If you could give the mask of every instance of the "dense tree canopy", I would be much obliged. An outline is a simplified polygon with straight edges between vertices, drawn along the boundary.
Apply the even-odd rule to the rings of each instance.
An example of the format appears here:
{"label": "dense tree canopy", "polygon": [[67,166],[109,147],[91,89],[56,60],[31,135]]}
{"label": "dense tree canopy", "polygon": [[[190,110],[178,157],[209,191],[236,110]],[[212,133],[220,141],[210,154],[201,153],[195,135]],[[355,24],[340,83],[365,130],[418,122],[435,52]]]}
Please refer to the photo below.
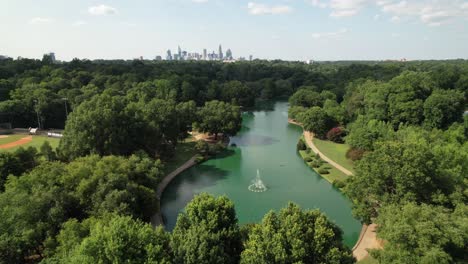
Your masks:
{"label": "dense tree canopy", "polygon": [[[379,225],[378,236],[386,241],[383,250],[371,253],[382,263],[451,263],[466,260],[467,229],[468,115],[462,121],[462,112],[467,108],[468,64],[465,60],[397,62],[325,62],[306,64],[298,62],[260,61],[231,63],[209,62],[98,61],[78,60],[57,64],[45,56],[42,61],[25,59],[0,61],[0,124],[11,123],[13,127],[66,128],[57,153],[46,143],[38,151],[30,149],[0,154],[0,263],[44,262],[49,263],[239,263],[353,263],[352,255],[341,243],[341,231],[317,211],[303,211],[293,204],[277,213],[268,213],[261,223],[239,228],[233,203],[225,197],[197,196],[180,216],[173,234],[144,224],[158,208],[155,192],[162,175],[161,165],[157,158],[165,159],[171,156],[177,144],[193,129],[217,135],[232,136],[241,129],[241,109],[247,109],[262,100],[290,97],[289,117],[298,121],[319,137],[332,136],[338,131],[349,134],[345,140],[357,153],[356,174],[348,179],[344,190],[353,202],[353,213],[364,222],[375,222]],[[217,150],[217,145],[196,144],[200,152],[207,153]]]}
{"label": "dense tree canopy", "polygon": [[92,224],[86,223],[80,225],[76,220],[71,220],[66,223],[59,236],[60,238],[59,254],[45,263],[87,263],[91,264],[98,263],[153,263],[168,264],[172,263],[172,255],[170,247],[170,236],[160,227],[155,229],[149,224],[144,223],[139,220],[135,220],[127,216],[106,216],[108,217],[96,221]]}
{"label": "dense tree canopy", "polygon": [[393,263],[461,263],[465,261],[468,256],[466,249],[468,238],[468,207],[461,204],[453,211],[437,206],[432,206],[424,204],[420,205],[413,203],[401,205],[389,205],[382,208],[377,219],[379,227],[378,236],[385,240],[384,250],[372,252],[381,264]]}
{"label": "dense tree canopy", "polygon": [[67,164],[56,162],[46,162],[20,177],[10,177],[5,187],[5,191],[0,194],[0,219],[0,258],[8,263],[18,263],[25,257],[35,254],[43,255],[45,250],[53,250],[55,238],[62,224],[70,218],[83,219],[90,216],[98,217],[110,212],[137,217],[147,221],[156,209],[156,200],[155,189],[161,174],[159,163],[146,158],[132,156],[128,159],[112,156],[101,158],[97,156],[89,156]]}
{"label": "dense tree canopy", "polygon": [[248,239],[245,243],[245,249],[242,253],[241,258],[241,263],[348,263],[354,263],[354,259],[350,250],[343,246],[342,242],[341,231],[336,225],[327,220],[325,216],[317,210],[302,211],[298,206],[291,203],[285,208],[281,209],[279,213],[271,212],[264,217],[261,223],[253,226],[249,232]]}
{"label": "dense tree canopy", "polygon": [[242,250],[240,231],[237,223],[237,219],[233,203],[226,197],[221,197],[215,198],[207,194],[202,194],[195,197],[186,207],[185,213],[180,214],[172,235],[172,246],[174,250],[175,259],[175,263],[184,263],[188,264],[203,263],[238,263],[241,250]]}
{"label": "dense tree canopy", "polygon": [[195,124],[195,128],[199,131],[214,134],[216,139],[218,133],[221,133],[225,136],[233,136],[240,130],[241,126],[241,115],[239,107],[231,104],[220,101],[211,101],[206,103],[204,107],[202,107],[198,113],[198,120]]}

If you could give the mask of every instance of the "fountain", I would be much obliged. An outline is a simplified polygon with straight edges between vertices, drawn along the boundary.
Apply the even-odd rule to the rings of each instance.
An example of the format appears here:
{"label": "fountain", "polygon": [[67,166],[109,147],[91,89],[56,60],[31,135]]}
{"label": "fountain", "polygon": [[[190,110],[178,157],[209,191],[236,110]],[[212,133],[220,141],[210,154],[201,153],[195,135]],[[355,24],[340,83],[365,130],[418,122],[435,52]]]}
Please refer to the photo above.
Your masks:
{"label": "fountain", "polygon": [[259,170],[257,168],[257,174],[255,179],[254,179],[252,184],[248,186],[248,189],[253,192],[264,192],[268,189],[267,188],[261,179],[260,176]]}

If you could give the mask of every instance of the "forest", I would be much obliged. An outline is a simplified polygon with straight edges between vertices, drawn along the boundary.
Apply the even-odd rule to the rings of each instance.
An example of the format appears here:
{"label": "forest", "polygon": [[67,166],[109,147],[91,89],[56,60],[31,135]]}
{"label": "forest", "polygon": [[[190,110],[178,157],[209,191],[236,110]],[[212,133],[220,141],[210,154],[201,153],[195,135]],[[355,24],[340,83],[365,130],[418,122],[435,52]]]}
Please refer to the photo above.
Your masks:
{"label": "forest", "polygon": [[342,243],[342,231],[319,210],[304,210],[292,203],[278,212],[269,212],[260,223],[239,226],[233,203],[226,196],[216,197],[206,194],[197,195],[179,216],[173,233],[150,226],[149,219],[159,210],[155,192],[164,175],[164,166],[180,142],[193,130],[229,137],[241,130],[241,113],[255,106],[256,102],[267,100],[290,100],[289,116],[320,138],[349,144],[348,157],[355,161],[355,175],[338,184],[353,203],[353,214],[364,223],[378,223],[378,237],[386,241],[384,249],[370,252],[379,263],[464,263],[468,261],[468,116],[463,114],[467,108],[468,78],[468,62],[463,60],[396,62],[323,62],[311,64],[279,61],[260,61],[228,63],[214,62],[94,61],[76,59],[56,65],[46,56],[42,59],[0,60],[0,124],[8,123],[19,128],[63,129],[64,136],[56,150],[45,144],[39,149],[32,148],[0,153],[0,263],[355,263],[351,250]]}

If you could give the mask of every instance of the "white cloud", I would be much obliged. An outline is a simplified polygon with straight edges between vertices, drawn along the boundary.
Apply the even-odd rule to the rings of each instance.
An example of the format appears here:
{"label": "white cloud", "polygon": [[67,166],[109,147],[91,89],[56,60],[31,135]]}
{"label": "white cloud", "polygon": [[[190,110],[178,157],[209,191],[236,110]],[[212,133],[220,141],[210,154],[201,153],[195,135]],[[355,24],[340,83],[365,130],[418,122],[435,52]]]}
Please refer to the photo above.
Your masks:
{"label": "white cloud", "polygon": [[54,21],[52,20],[54,19],[42,17],[36,17],[32,18],[29,22],[31,24],[37,25],[38,24],[48,24]]}
{"label": "white cloud", "polygon": [[381,16],[379,15],[381,14],[377,14],[375,15],[374,16],[374,20],[379,20]]}
{"label": "white cloud", "polygon": [[326,8],[327,6],[327,4],[326,3],[321,1],[322,0],[309,0],[308,2],[313,6],[321,8]]}
{"label": "white cloud", "polygon": [[464,17],[468,16],[468,10],[463,10],[463,5],[461,5],[459,0],[421,0],[417,1],[409,1],[389,2],[381,5],[382,11],[384,12],[400,18],[405,17],[410,19],[415,18],[429,26],[439,26],[460,17]]}
{"label": "white cloud", "polygon": [[333,32],[329,32],[315,33],[312,34],[312,37],[316,39],[325,38],[335,38],[340,36],[348,32],[348,29],[344,28],[341,29],[341,30]]}
{"label": "white cloud", "polygon": [[333,10],[330,16],[335,17],[342,17],[353,16],[355,15],[371,1],[369,0],[331,0],[329,5],[332,9]]}
{"label": "white cloud", "polygon": [[72,25],[76,27],[82,26],[86,24],[87,24],[87,22],[80,20],[76,21],[72,24]]}
{"label": "white cloud", "polygon": [[113,15],[118,13],[117,9],[113,7],[102,4],[101,5],[93,6],[89,7],[88,12],[92,15],[98,15],[96,16],[103,15]]}
{"label": "white cloud", "polygon": [[390,20],[391,20],[391,22],[397,23],[402,19],[398,16],[392,16]]}
{"label": "white cloud", "polygon": [[253,15],[261,15],[270,14],[274,15],[279,14],[285,14],[290,13],[294,10],[289,6],[285,5],[275,5],[275,6],[257,3],[251,2],[249,2],[247,6],[248,10],[249,13]]}
{"label": "white cloud", "polygon": [[206,3],[209,1],[207,0],[192,0],[192,2],[197,3]]}
{"label": "white cloud", "polygon": [[[307,0],[307,2],[316,7],[329,8],[331,17],[347,17],[354,16],[360,13],[363,9],[368,8],[376,7],[380,9],[382,13],[391,17],[391,21],[408,21],[417,20],[424,24],[431,26],[436,26],[451,22],[458,18],[468,18],[468,2],[465,0]],[[373,19],[380,18],[381,14]]]}

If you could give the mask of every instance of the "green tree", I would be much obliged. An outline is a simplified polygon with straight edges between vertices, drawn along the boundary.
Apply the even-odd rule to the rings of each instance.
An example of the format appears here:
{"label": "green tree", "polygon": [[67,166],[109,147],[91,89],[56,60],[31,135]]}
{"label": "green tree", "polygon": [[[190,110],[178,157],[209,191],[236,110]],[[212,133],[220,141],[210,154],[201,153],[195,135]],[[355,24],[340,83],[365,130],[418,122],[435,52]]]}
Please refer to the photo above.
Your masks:
{"label": "green tree", "polygon": [[423,105],[426,98],[431,94],[432,90],[436,87],[429,74],[425,73],[411,72],[405,72],[400,75],[389,82],[391,92],[388,96],[388,119],[396,129],[401,123],[408,124],[420,124],[423,120]]}
{"label": "green tree", "polygon": [[349,133],[346,139],[346,143],[352,147],[358,149],[368,151],[373,150],[376,143],[380,141],[391,140],[394,135],[394,131],[392,126],[388,124],[383,121],[375,120],[376,119],[368,120],[365,116],[359,115],[355,122],[351,123],[348,127]]}
{"label": "green tree", "polygon": [[394,263],[435,263],[439,264],[446,263],[462,263],[467,258],[466,245],[468,238],[468,207],[465,205],[461,205],[453,212],[442,207],[432,206],[424,204],[418,205],[415,203],[408,203],[403,205],[393,204],[383,207],[379,212],[379,216],[376,221],[378,225],[378,236],[386,241],[383,250],[371,252],[381,264]]}
{"label": "green tree", "polygon": [[215,135],[216,140],[218,133],[223,133],[224,137],[235,135],[241,128],[241,124],[242,120],[240,111],[239,107],[231,104],[215,100],[205,103],[205,106],[200,109],[198,113],[198,122],[195,123],[195,127],[198,131],[206,133],[210,133]]}
{"label": "green tree", "polygon": [[296,106],[309,107],[320,106],[320,108],[323,104],[324,99],[322,97],[319,93],[309,89],[300,89],[289,98],[289,102],[291,106]]}
{"label": "green tree", "polygon": [[[422,203],[448,203],[450,196],[456,193],[458,187],[464,186],[463,180],[468,158],[465,153],[454,162],[448,162],[442,155],[448,155],[450,151],[443,151],[424,140],[417,141],[390,141],[377,144],[374,151],[366,155],[356,166],[356,175],[349,179],[346,192],[354,202],[353,212],[365,222],[370,222],[372,218],[376,217],[380,206],[390,203],[403,203],[408,201]],[[449,158],[454,156],[449,154]]]}
{"label": "green tree", "polygon": [[[172,263],[172,255],[170,247],[170,236],[160,227],[155,229],[149,224],[144,223],[127,216],[114,216],[110,220],[104,219],[97,221],[91,228],[88,236],[81,241],[66,257],[60,259],[59,263],[100,263],[162,263]],[[66,241],[66,235],[62,233],[62,241]],[[72,231],[67,233],[71,234],[71,239],[75,239]]]}
{"label": "green tree", "polygon": [[424,103],[424,115],[425,119],[424,122],[428,127],[433,128],[446,128],[454,122],[461,120],[464,107],[464,100],[465,102],[464,94],[461,92],[453,90],[435,90],[426,100]]}
{"label": "green tree", "polygon": [[263,219],[261,223],[253,226],[250,230],[247,241],[245,243],[245,249],[242,253],[241,258],[241,263],[245,264],[250,263],[354,263],[354,259],[350,250],[342,244],[342,234],[340,229],[317,210],[311,210],[303,211],[296,205],[291,203],[285,208],[281,209],[279,213],[269,212]]}
{"label": "green tree", "polygon": [[175,263],[193,264],[198,263],[238,263],[241,250],[242,250],[241,240],[241,236],[233,203],[228,198],[224,196],[216,198],[207,194],[201,194],[196,196],[186,207],[185,212],[180,214],[172,234],[172,240],[171,244],[175,255]]}
{"label": "green tree", "polygon": [[316,136],[320,138],[324,138],[326,134],[336,123],[332,117],[328,116],[326,112],[321,108],[317,106],[313,106],[315,107],[310,108],[301,115],[299,120],[303,125],[305,130],[313,132]]}
{"label": "green tree", "polygon": [[39,154],[43,157],[44,157],[46,161],[51,161],[56,160],[56,154],[53,149],[49,142],[50,141],[44,141],[40,148],[40,152]]}
{"label": "green tree", "polygon": [[56,162],[45,162],[27,173],[19,177],[9,177],[4,192],[0,194],[0,219],[0,259],[8,263],[19,263],[26,257],[33,255],[44,256],[49,252],[54,252],[56,245],[56,237],[62,224],[70,218],[83,219],[91,216],[100,217],[110,213],[133,216],[148,221],[157,208],[155,191],[161,174],[160,163],[146,158],[134,156],[127,158],[111,156],[107,157],[89,156],[67,164]]}

